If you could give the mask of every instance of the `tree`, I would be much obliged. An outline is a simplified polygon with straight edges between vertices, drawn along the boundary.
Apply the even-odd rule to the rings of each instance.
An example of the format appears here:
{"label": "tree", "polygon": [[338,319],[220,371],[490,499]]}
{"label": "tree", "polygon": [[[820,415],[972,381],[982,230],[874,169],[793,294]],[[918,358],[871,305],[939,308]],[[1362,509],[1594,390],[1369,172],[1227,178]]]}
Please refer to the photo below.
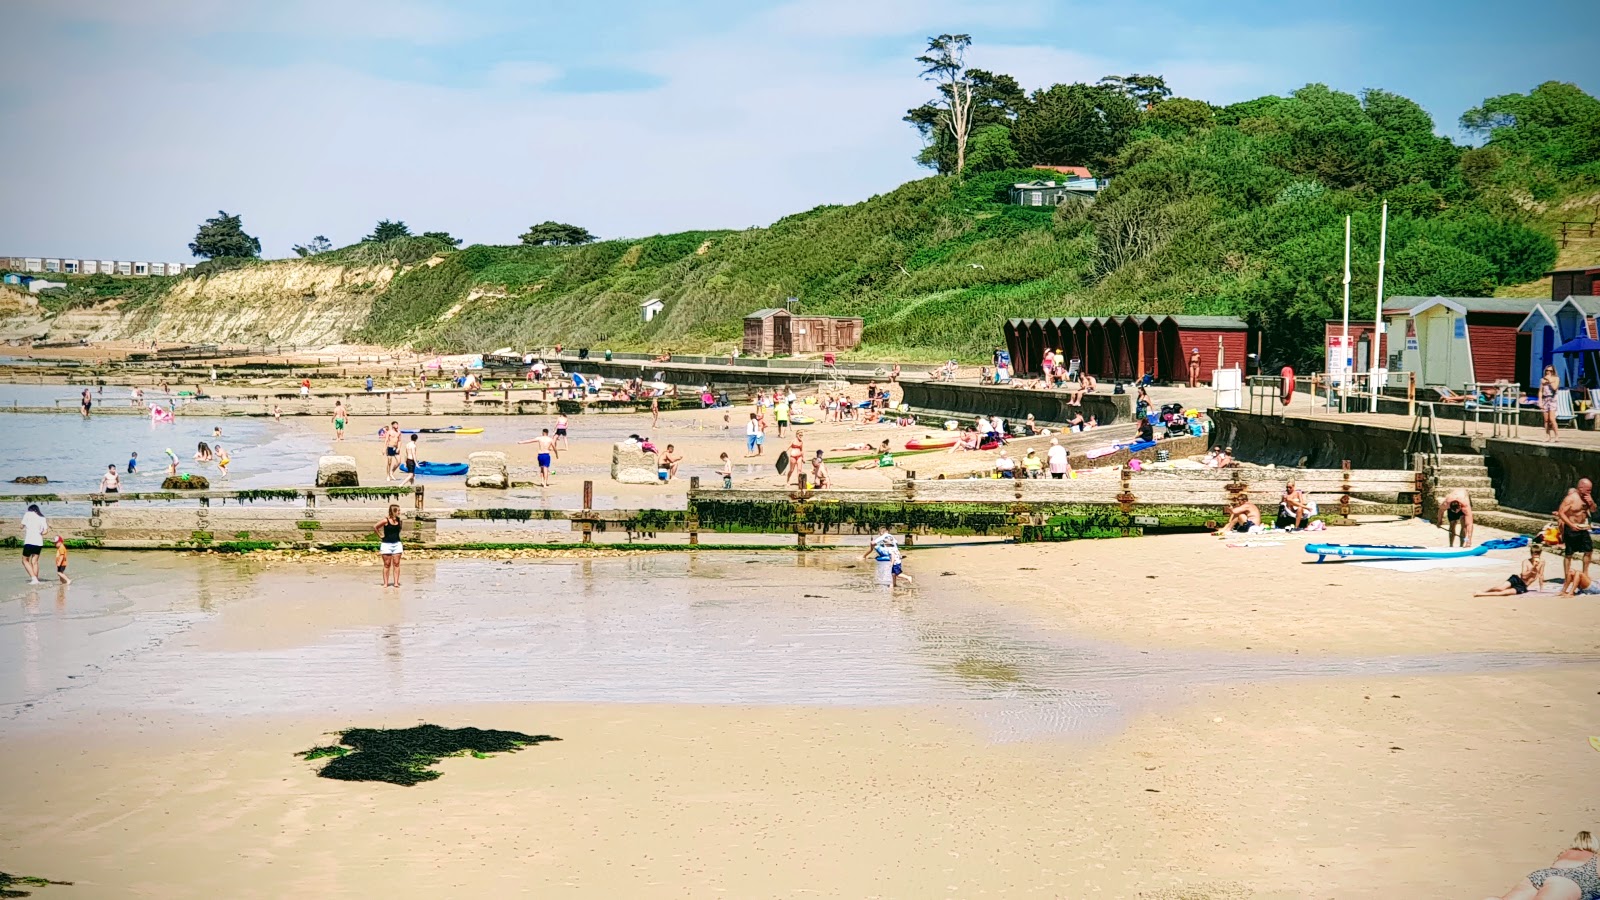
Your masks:
{"label": "tree", "polygon": [[1527,94],[1509,94],[1486,99],[1483,104],[1464,113],[1459,121],[1465,129],[1487,138],[1487,145],[1552,166],[1561,174],[1600,174],[1600,101],[1573,84],[1550,81],[1541,84]]}
{"label": "tree", "polygon": [[530,227],[520,238],[523,244],[537,246],[568,246],[585,244],[597,241],[597,237],[584,228],[570,224],[547,221]]}
{"label": "tree", "polygon": [[922,78],[938,85],[943,98],[934,104],[940,107],[938,125],[949,134],[955,148],[955,173],[959,175],[965,168],[967,144],[972,124],[973,100],[973,83],[964,61],[964,54],[972,41],[970,35],[943,34],[929,39],[926,53],[915,60],[923,65]]}
{"label": "tree", "polygon": [[[969,68],[966,73],[972,89],[971,132],[974,136],[985,127],[996,125],[1010,126],[1027,100],[1026,93],[1012,76]],[[955,172],[957,159],[955,142],[948,129],[941,126],[945,110],[933,101],[907,111],[903,120],[913,125],[923,137],[925,145],[917,158],[919,164],[932,168],[942,174]],[[948,102],[949,86],[940,86],[940,93]]]}
{"label": "tree", "polygon": [[386,219],[378,221],[373,233],[362,238],[363,242],[385,242],[399,238],[412,236],[410,230],[403,221],[390,221]]}
{"label": "tree", "polygon": [[261,247],[258,239],[245,233],[242,228],[241,216],[228,214],[220,209],[217,217],[208,219],[199,227],[195,240],[188,245],[193,255],[210,259],[227,258],[251,258],[259,256]]}
{"label": "tree", "polygon": [[977,130],[973,136],[966,164],[968,171],[975,173],[1020,167],[1020,158],[1011,140],[1009,129],[1002,125],[990,125]]}
{"label": "tree", "polygon": [[1136,101],[1143,108],[1152,109],[1172,94],[1163,77],[1156,75],[1133,74],[1125,76],[1105,76],[1096,85],[1122,93]]}
{"label": "tree", "polygon": [[313,256],[330,251],[332,247],[331,241],[324,236],[318,235],[303,245],[294,245],[292,249],[298,256],[303,257]]}
{"label": "tree", "polygon": [[1035,91],[1019,117],[1012,135],[1024,163],[1052,165],[1088,165],[1102,171],[1128,141],[1139,122],[1139,107],[1128,95],[1109,88],[1078,83],[1070,85],[1055,85],[1047,89]]}
{"label": "tree", "polygon": [[1155,133],[1169,137],[1201,131],[1211,127],[1214,122],[1214,111],[1211,105],[1205,102],[1181,97],[1166,100],[1144,112],[1144,123]]}
{"label": "tree", "polygon": [[455,238],[447,232],[443,231],[431,231],[423,233],[422,237],[435,240],[453,246],[459,246],[463,243],[463,239]]}

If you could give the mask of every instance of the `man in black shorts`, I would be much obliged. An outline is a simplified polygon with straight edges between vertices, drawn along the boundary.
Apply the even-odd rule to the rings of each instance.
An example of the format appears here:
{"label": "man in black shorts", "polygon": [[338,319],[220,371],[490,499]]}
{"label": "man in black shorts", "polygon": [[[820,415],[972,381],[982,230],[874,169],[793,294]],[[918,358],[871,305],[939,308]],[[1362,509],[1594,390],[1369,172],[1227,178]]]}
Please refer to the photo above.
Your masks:
{"label": "man in black shorts", "polygon": [[402,434],[397,421],[392,421],[387,428],[384,433],[386,464],[386,480],[392,480],[398,468]]}
{"label": "man in black shorts", "polygon": [[1448,528],[1450,546],[1455,546],[1459,528],[1460,546],[1470,548],[1474,522],[1469,493],[1463,488],[1454,488],[1440,501],[1437,520]]}
{"label": "man in black shorts", "polygon": [[[1570,490],[1556,511],[1555,516],[1561,526],[1563,542],[1566,555],[1563,565],[1563,581],[1561,595],[1574,596],[1581,583],[1587,583],[1589,570],[1592,561],[1593,549],[1589,517],[1596,507],[1592,495],[1592,482],[1586,478],[1579,480],[1576,487]],[[1577,557],[1582,557],[1581,578],[1574,575],[1574,562]]]}

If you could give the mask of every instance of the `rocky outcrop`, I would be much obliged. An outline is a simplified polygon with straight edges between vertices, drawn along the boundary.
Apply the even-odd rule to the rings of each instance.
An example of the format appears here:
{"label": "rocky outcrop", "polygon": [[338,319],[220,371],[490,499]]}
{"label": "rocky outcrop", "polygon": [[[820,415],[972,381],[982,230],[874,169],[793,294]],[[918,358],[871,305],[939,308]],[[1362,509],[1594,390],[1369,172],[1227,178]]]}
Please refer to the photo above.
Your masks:
{"label": "rocky outcrop", "polygon": [[12,483],[17,484],[38,485],[47,484],[49,479],[45,476],[39,475],[31,475],[27,476],[19,476],[12,479]]}
{"label": "rocky outcrop", "polygon": [[466,487],[498,488],[502,489],[509,486],[509,478],[506,454],[498,451],[478,451],[470,454],[468,458],[468,469],[466,480]]}
{"label": "rocky outcrop", "polygon": [[63,313],[51,322],[51,333],[94,340],[122,340],[270,345],[321,346],[343,342],[366,323],[374,301],[402,269],[394,264],[363,266],[322,264],[308,260],[281,260],[254,264],[206,276],[173,278],[167,290],[157,296],[128,305],[113,304]]}
{"label": "rocky outcrop", "polygon": [[639,449],[638,445],[630,442],[621,442],[614,445],[611,466],[611,476],[613,480],[626,484],[642,484],[658,482],[656,456]]}
{"label": "rocky outcrop", "polygon": [[162,490],[206,490],[210,488],[209,480],[205,476],[196,474],[185,474],[181,475],[169,476],[162,481]]}
{"label": "rocky outcrop", "polygon": [[316,487],[351,487],[360,486],[355,459],[351,456],[337,455],[327,455],[319,459],[315,483]]}

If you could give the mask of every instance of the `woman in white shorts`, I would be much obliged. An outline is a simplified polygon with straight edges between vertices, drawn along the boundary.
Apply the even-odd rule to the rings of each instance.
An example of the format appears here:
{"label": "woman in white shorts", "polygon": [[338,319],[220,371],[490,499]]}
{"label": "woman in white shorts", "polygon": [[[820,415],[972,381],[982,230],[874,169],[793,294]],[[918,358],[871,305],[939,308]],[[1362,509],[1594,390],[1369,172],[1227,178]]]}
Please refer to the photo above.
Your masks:
{"label": "woman in white shorts", "polygon": [[403,526],[400,515],[400,507],[396,504],[390,504],[386,519],[376,524],[373,531],[380,536],[379,550],[383,565],[383,586],[400,586],[400,564],[403,551],[401,536]]}

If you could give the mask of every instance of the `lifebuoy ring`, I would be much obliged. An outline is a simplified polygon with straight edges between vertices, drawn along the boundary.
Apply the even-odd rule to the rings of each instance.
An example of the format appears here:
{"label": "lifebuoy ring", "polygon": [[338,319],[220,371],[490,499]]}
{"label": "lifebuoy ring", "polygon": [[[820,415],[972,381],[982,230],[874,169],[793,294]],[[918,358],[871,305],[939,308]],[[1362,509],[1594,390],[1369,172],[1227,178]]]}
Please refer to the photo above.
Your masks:
{"label": "lifebuoy ring", "polygon": [[1295,374],[1292,367],[1286,366],[1282,368],[1280,373],[1282,380],[1280,399],[1282,404],[1286,406],[1290,404],[1295,390]]}

